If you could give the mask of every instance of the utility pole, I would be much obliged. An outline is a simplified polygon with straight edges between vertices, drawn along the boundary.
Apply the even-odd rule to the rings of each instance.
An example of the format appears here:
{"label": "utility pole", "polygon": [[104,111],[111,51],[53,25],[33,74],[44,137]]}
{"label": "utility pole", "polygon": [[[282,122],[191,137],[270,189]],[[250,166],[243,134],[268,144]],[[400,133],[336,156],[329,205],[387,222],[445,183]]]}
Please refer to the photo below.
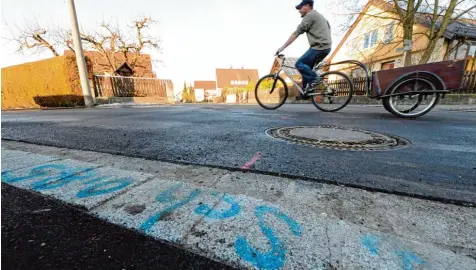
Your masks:
{"label": "utility pole", "polygon": [[75,7],[74,0],[67,0],[69,9],[72,26],[72,36],[74,44],[75,51],[77,63],[80,79],[85,105],[87,107],[94,107],[94,102],[91,89],[89,83],[87,70],[87,66],[85,61],[84,54],[82,47],[81,39],[79,29]]}

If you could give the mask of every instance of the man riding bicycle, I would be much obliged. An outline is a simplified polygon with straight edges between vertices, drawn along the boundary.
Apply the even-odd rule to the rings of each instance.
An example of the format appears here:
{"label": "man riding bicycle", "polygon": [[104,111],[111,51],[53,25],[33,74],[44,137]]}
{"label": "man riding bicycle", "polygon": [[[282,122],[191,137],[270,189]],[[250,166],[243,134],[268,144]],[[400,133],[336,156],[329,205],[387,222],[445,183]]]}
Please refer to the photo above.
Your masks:
{"label": "man riding bicycle", "polygon": [[331,32],[330,25],[324,16],[313,9],[314,1],[312,0],[303,0],[296,8],[301,15],[302,21],[298,26],[296,31],[292,34],[283,46],[277,50],[276,54],[279,54],[296,40],[299,35],[306,33],[310,47],[298,60],[296,63],[296,67],[302,75],[302,83],[304,94],[296,97],[298,100],[305,98],[307,93],[312,91],[319,84],[320,80],[315,72],[313,72],[313,68],[316,63],[320,62],[330,53],[332,45]]}

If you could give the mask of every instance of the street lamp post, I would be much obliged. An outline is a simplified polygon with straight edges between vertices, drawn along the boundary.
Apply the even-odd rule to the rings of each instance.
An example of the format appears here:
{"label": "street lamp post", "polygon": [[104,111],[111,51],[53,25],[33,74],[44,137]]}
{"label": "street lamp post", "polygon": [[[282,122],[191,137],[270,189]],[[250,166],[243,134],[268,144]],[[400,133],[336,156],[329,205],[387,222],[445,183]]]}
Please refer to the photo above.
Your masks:
{"label": "street lamp post", "polygon": [[75,51],[77,63],[80,79],[82,90],[84,98],[85,106],[90,107],[94,107],[94,102],[88,78],[87,67],[84,56],[84,52],[83,52],[78,23],[77,18],[75,7],[74,0],[67,0],[69,9],[72,26],[72,36],[74,44]]}

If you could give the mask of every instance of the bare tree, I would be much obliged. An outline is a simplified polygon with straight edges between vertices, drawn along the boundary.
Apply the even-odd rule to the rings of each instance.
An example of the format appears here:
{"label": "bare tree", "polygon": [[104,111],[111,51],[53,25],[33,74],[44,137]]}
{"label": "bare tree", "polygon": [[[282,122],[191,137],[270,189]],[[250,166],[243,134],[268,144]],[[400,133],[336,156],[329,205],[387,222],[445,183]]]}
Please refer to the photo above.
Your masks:
{"label": "bare tree", "polygon": [[[424,19],[429,20],[430,30],[427,36],[429,40],[428,47],[420,60],[420,64],[426,63],[430,60],[439,40],[443,35],[448,26],[464,16],[468,18],[474,18],[476,14],[476,0],[449,0],[449,4],[447,1],[434,0],[431,4],[428,0],[424,0],[426,4],[427,10],[433,12],[427,13],[423,13],[417,14]],[[442,2],[446,2],[448,5],[441,6]],[[462,7],[464,8],[457,8]]]}
{"label": "bare tree", "polygon": [[[145,50],[154,51],[160,53],[162,52],[161,41],[159,38],[147,33],[151,26],[157,22],[148,16],[135,20],[128,26],[121,27],[116,23],[102,21],[95,29],[87,31],[81,30],[81,39],[85,50],[96,51],[106,60],[106,68],[109,73],[113,74],[125,60],[135,73],[135,77],[144,75],[135,70],[145,64],[140,60]],[[17,43],[20,51],[26,51],[35,49],[34,53],[39,53],[49,49],[56,57],[60,49],[68,49],[74,51],[71,31],[67,29],[59,27],[53,30],[47,31],[36,22],[28,24],[23,28],[17,27],[16,31],[10,31],[14,34],[9,40]],[[92,57],[93,65],[99,65],[104,66],[104,62]]]}
{"label": "bare tree", "polygon": [[34,21],[27,22],[24,27],[20,27],[17,25],[15,25],[15,29],[9,28],[10,35],[3,38],[9,41],[17,44],[18,46],[17,52],[24,53],[28,51],[34,53],[41,53],[47,51],[51,52],[55,56],[59,56],[56,43],[54,37],[54,31],[50,30],[45,27],[40,26],[37,20],[32,20]]}

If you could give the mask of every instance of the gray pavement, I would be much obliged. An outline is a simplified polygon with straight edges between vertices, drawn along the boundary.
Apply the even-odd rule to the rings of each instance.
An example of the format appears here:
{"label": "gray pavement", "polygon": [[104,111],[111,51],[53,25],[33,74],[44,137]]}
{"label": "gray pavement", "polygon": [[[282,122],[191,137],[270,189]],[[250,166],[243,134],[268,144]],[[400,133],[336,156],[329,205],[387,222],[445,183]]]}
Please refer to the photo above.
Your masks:
{"label": "gray pavement", "polygon": [[[317,111],[312,105],[286,105],[275,111],[266,111],[257,106],[207,105],[189,105],[61,110],[2,112],[2,139],[21,141],[67,148],[89,150],[179,163],[203,165],[214,167],[234,169],[248,168],[253,171],[273,175],[281,175],[325,183],[335,183],[372,190],[464,204],[476,204],[476,114],[470,106],[439,106],[427,115],[414,120],[396,118],[379,106],[349,106],[337,113],[325,113]],[[348,128],[356,128],[399,136],[411,142],[408,147],[390,151],[337,151],[287,143],[270,137],[264,133],[270,128],[303,125],[331,125]]]}

